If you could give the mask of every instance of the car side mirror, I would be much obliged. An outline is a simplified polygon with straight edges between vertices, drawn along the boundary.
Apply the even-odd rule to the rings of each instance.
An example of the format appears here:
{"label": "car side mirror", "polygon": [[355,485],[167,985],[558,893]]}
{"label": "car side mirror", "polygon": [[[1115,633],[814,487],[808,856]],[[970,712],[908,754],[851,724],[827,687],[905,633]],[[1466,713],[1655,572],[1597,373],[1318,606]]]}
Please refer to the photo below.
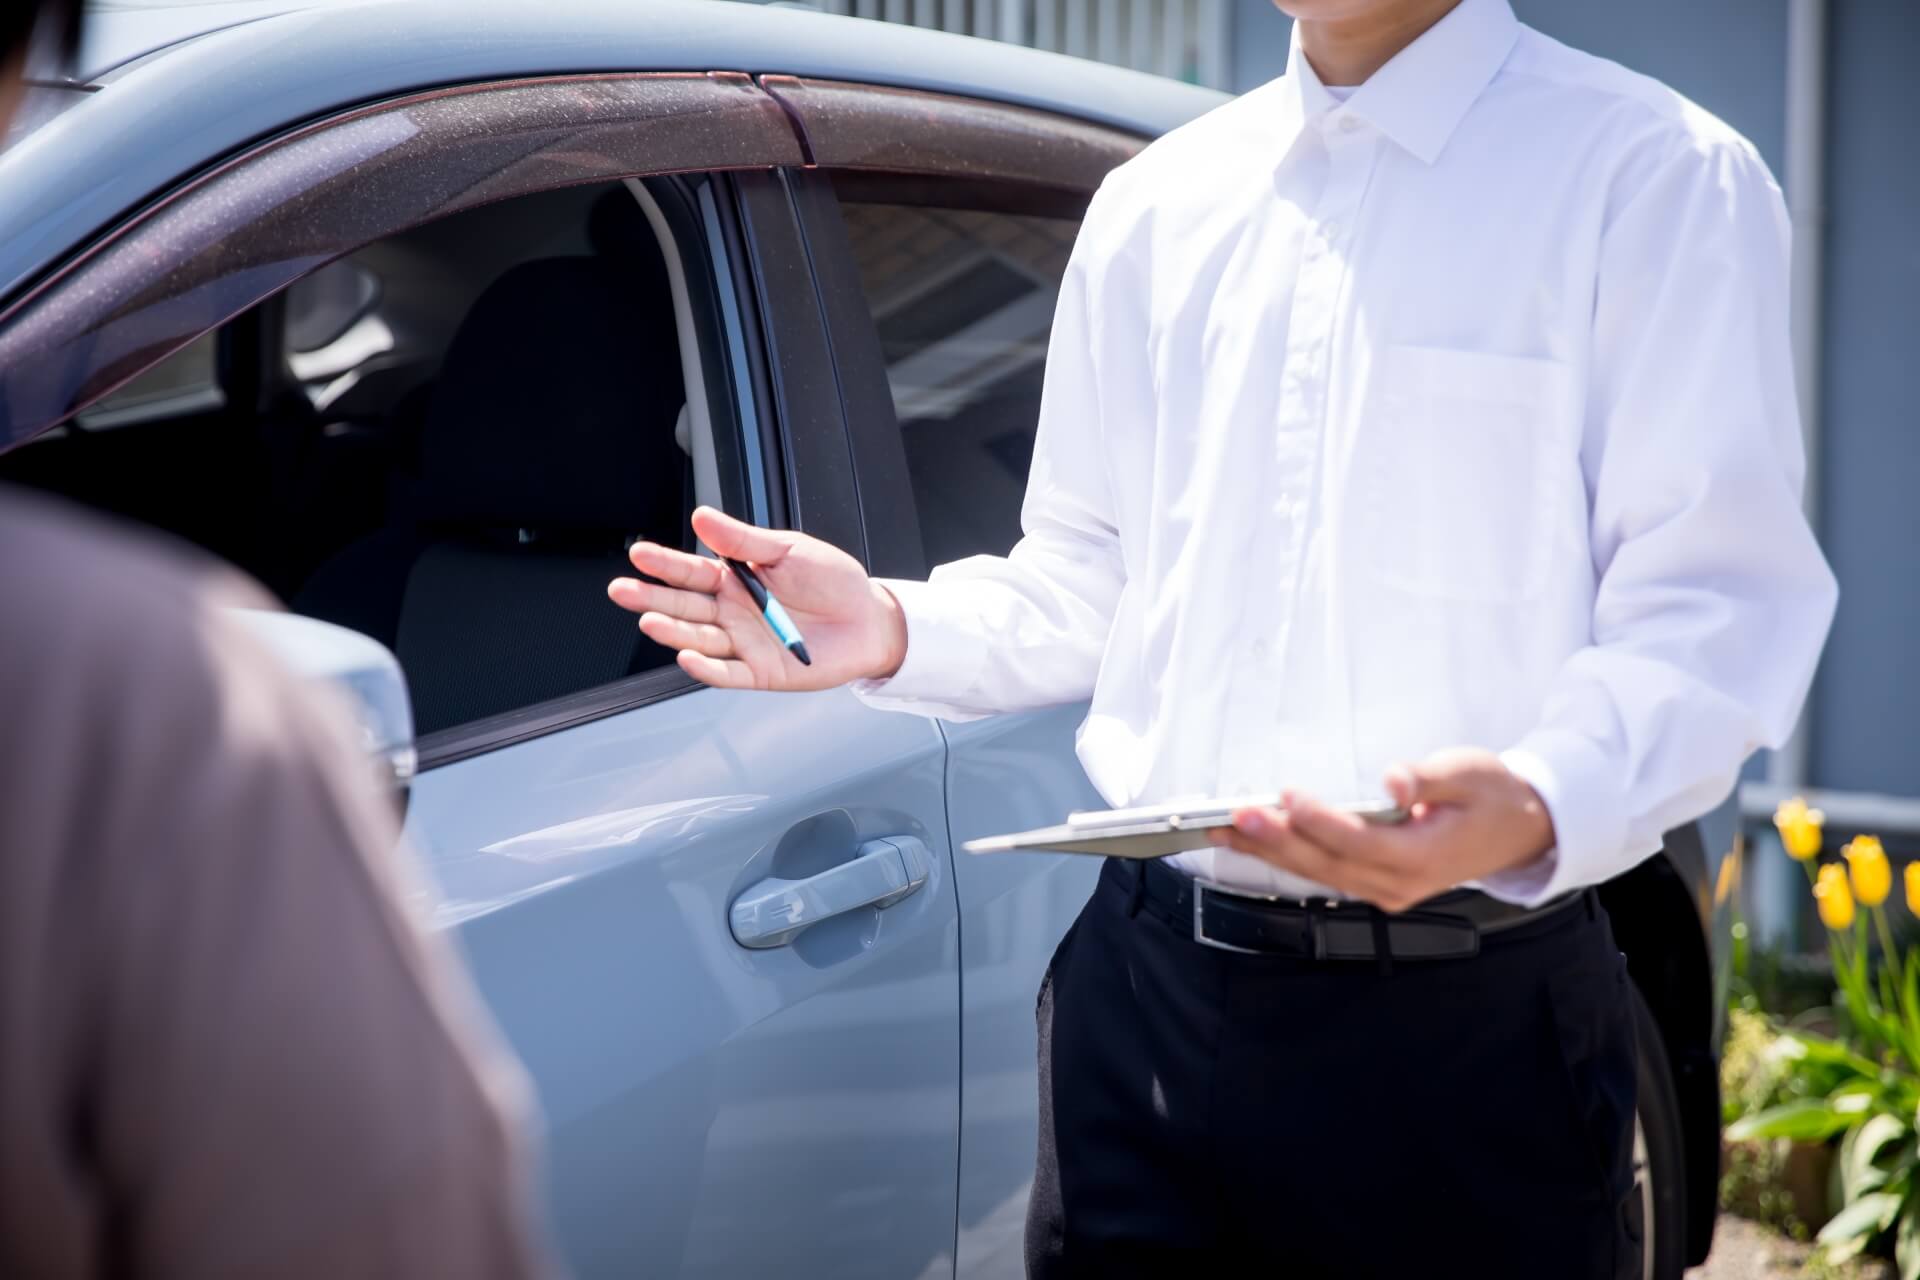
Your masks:
{"label": "car side mirror", "polygon": [[409,692],[399,661],[385,646],[358,631],[293,613],[236,608],[230,612],[290,669],[303,678],[333,687],[344,695],[358,728],[361,743],[383,780],[404,796],[417,767]]}

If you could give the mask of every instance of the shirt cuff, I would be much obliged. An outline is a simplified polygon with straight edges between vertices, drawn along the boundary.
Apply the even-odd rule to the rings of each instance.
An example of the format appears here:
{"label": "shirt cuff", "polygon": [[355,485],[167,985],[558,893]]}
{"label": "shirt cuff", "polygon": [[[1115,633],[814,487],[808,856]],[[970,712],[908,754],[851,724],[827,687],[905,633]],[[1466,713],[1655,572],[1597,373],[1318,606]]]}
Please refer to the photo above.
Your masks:
{"label": "shirt cuff", "polygon": [[892,676],[878,679],[864,678],[850,682],[849,688],[865,703],[883,709],[927,710],[925,702],[948,703],[961,700],[971,691],[985,659],[986,638],[980,633],[980,611],[969,606],[958,583],[937,584],[907,579],[879,578],[878,582],[897,599],[906,623],[907,645],[902,664]]}
{"label": "shirt cuff", "polygon": [[1492,896],[1524,906],[1535,906],[1562,894],[1606,878],[1616,868],[1626,837],[1625,799],[1618,781],[1619,769],[1590,740],[1566,730],[1542,729],[1526,736],[1516,746],[1500,754],[1501,763],[1540,795],[1554,827],[1555,845],[1533,862],[1480,879],[1477,886]]}

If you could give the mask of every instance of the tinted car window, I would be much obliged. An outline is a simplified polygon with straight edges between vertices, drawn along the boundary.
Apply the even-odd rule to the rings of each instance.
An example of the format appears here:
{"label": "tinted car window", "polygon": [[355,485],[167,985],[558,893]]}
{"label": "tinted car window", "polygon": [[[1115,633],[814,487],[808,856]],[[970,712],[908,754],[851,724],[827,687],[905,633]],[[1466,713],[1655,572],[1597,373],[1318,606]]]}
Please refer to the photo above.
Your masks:
{"label": "tinted car window", "polygon": [[952,203],[901,203],[861,199],[857,188],[841,184],[841,201],[861,288],[876,327],[903,440],[928,564],[937,564],[978,553],[1005,553],[1020,536],[1019,514],[1032,454],[1048,338],[1057,294],[1078,225],[1077,219],[970,207],[964,191],[954,188]]}
{"label": "tinted car window", "polygon": [[662,249],[633,190],[615,182],[529,195],[456,214],[365,245],[183,349],[59,432],[0,457],[0,477],[41,486],[184,536],[257,576],[299,612],[365,632],[397,652],[413,693],[416,730],[427,735],[673,665],[604,595],[635,537],[691,547],[692,448],[713,434],[687,429],[679,330]]}

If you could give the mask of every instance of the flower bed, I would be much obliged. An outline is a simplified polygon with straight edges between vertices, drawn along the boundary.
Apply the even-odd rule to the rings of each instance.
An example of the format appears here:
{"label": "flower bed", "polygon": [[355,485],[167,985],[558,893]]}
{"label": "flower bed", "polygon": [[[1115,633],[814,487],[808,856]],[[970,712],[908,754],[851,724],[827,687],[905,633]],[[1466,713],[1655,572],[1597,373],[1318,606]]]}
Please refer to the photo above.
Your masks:
{"label": "flower bed", "polygon": [[[1920,1280],[1920,963],[1920,948],[1900,948],[1894,937],[1886,905],[1893,888],[1892,868],[1878,838],[1861,834],[1843,846],[1839,861],[1822,861],[1824,819],[1798,799],[1783,804],[1775,817],[1785,851],[1805,867],[1827,940],[1835,989],[1831,1008],[1787,1021],[1753,1008],[1735,1009],[1722,1068],[1729,1143],[1722,1198],[1730,1208],[1795,1233],[1815,1229],[1827,1260],[1838,1264],[1864,1252],[1894,1258],[1902,1280]],[[1920,864],[1909,864],[1903,874],[1907,910],[1920,913]]]}

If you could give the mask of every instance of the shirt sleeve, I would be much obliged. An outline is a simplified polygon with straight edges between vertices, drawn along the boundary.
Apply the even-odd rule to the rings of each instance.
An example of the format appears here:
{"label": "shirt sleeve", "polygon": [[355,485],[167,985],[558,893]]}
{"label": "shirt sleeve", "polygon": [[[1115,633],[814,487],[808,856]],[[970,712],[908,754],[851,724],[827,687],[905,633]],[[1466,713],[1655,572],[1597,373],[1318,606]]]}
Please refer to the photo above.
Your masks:
{"label": "shirt sleeve", "polygon": [[1836,606],[1837,586],[1801,510],[1805,462],[1793,381],[1787,305],[1790,229],[1781,194],[1759,160],[1744,147],[1689,142],[1668,152],[1609,220],[1601,244],[1582,463],[1590,494],[1590,542],[1598,576],[1590,644],[1571,655],[1556,676],[1536,726],[1502,755],[1507,766],[1540,794],[1553,819],[1557,847],[1535,863],[1481,882],[1497,896],[1530,904],[1619,874],[1660,847],[1665,832],[1706,812],[1726,797],[1755,748],[1781,746],[1797,720]]}
{"label": "shirt sleeve", "polygon": [[904,662],[891,678],[853,682],[854,692],[871,706],[964,720],[1001,712],[1075,701],[1090,695],[1125,578],[1115,506],[1107,469],[1114,411],[1101,394],[1100,352],[1110,326],[1133,324],[1138,301],[1107,296],[1110,272],[1098,230],[1101,196],[1096,194],[1069,259],[1056,303],[1031,467],[1021,515],[1023,536],[1006,556],[972,556],[934,568],[927,582],[881,579],[904,611],[908,642]]}

